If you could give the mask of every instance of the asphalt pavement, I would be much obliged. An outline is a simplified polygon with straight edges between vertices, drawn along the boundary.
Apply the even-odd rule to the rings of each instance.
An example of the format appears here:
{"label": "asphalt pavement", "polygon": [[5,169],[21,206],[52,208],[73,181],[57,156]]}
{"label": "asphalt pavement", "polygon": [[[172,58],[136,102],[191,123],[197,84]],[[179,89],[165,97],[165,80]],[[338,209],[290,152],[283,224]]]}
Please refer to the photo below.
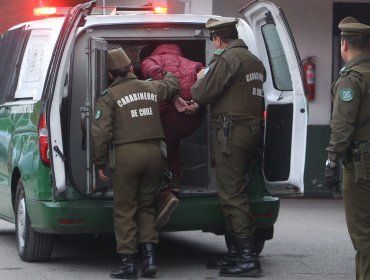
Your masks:
{"label": "asphalt pavement", "polygon": [[[263,268],[263,276],[258,279],[271,280],[324,280],[328,279],[345,280],[355,279],[354,251],[347,232],[342,199],[282,199],[279,218],[275,226],[274,239],[266,242],[265,247],[260,256],[260,260]],[[21,261],[17,254],[15,242],[14,225],[0,221],[0,280],[22,279],[55,280],[109,279],[109,272],[119,266],[119,259],[115,252],[115,244],[113,236],[58,236],[55,241],[55,247],[50,262],[44,263],[26,263]],[[221,256],[225,249],[223,237],[197,231],[190,232],[164,233],[160,234],[160,248],[158,254],[158,260],[159,270],[156,279],[247,279],[245,278],[223,278],[218,276],[218,271],[205,269],[205,264],[208,259]]]}

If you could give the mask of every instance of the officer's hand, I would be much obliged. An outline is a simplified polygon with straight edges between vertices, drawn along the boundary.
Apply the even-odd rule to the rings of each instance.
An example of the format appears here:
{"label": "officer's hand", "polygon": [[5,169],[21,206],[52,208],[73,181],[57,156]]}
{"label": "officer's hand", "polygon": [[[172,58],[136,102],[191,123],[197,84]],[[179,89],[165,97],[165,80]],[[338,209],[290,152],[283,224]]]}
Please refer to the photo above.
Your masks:
{"label": "officer's hand", "polygon": [[184,112],[189,110],[189,106],[185,100],[179,96],[172,102],[174,102],[174,106],[175,106],[178,112]]}
{"label": "officer's hand", "polygon": [[106,182],[107,182],[109,178],[107,178],[109,177],[105,175],[104,170],[100,169],[96,172],[98,172],[98,175],[101,181]]}
{"label": "officer's hand", "polygon": [[199,104],[198,104],[195,102],[191,102],[189,105],[189,107],[187,111],[186,110],[185,114],[189,114],[191,115],[195,114],[199,111],[200,107]]}
{"label": "officer's hand", "polygon": [[205,70],[203,67],[197,74],[197,80],[198,80],[204,77],[204,74]]}
{"label": "officer's hand", "polygon": [[338,178],[339,170],[339,166],[337,162],[331,161],[328,160],[326,164],[325,173],[325,182],[328,188],[332,191],[339,191],[339,185],[340,181],[336,178]]}

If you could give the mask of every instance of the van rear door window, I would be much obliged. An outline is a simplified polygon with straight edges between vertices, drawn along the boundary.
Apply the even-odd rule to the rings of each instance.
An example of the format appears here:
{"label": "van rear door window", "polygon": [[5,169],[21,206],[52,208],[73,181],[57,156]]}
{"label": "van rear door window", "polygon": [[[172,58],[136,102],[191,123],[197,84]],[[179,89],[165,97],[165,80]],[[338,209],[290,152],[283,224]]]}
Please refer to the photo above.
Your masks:
{"label": "van rear door window", "polygon": [[275,25],[271,23],[272,24],[267,24],[262,27],[262,32],[265,42],[267,49],[270,64],[272,72],[272,77],[275,88],[282,91],[290,91],[293,89],[290,72],[288,64],[282,44]]}
{"label": "van rear door window", "polygon": [[13,100],[16,87],[18,79],[20,63],[23,51],[23,47],[29,35],[29,31],[25,31],[24,26],[11,30],[5,33],[2,37],[0,44],[0,86],[0,104],[3,104],[4,102]]}

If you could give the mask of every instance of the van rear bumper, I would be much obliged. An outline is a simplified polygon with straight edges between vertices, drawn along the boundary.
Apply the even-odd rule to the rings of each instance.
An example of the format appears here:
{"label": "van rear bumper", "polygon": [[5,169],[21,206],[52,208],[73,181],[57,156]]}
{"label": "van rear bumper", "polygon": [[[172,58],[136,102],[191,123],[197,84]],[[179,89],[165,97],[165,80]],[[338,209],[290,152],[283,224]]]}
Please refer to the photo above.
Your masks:
{"label": "van rear bumper", "polygon": [[[48,201],[27,200],[27,208],[31,221],[33,230],[41,233],[60,234],[89,233],[94,233],[113,232],[113,225],[112,200],[74,200],[54,202]],[[176,231],[199,230],[214,232],[222,232],[224,225],[222,212],[216,196],[205,196],[201,197],[181,197],[179,206],[176,208],[168,225],[163,228],[163,231]],[[271,228],[277,220],[280,204],[280,199],[269,196],[250,198],[249,201],[253,212],[256,218],[257,228]]]}

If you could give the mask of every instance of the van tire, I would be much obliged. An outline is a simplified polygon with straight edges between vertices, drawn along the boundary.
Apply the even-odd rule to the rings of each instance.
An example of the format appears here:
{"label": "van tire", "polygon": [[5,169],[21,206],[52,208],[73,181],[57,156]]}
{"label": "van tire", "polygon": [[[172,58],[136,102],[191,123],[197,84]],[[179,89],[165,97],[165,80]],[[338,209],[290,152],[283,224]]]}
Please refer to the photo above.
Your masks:
{"label": "van tire", "polygon": [[19,256],[23,261],[30,262],[44,262],[50,260],[51,255],[53,247],[53,240],[52,235],[42,234],[37,232],[33,230],[31,226],[31,222],[29,216],[27,212],[26,203],[25,193],[22,181],[19,179],[17,186],[16,194],[15,217],[16,239],[17,247]]}

